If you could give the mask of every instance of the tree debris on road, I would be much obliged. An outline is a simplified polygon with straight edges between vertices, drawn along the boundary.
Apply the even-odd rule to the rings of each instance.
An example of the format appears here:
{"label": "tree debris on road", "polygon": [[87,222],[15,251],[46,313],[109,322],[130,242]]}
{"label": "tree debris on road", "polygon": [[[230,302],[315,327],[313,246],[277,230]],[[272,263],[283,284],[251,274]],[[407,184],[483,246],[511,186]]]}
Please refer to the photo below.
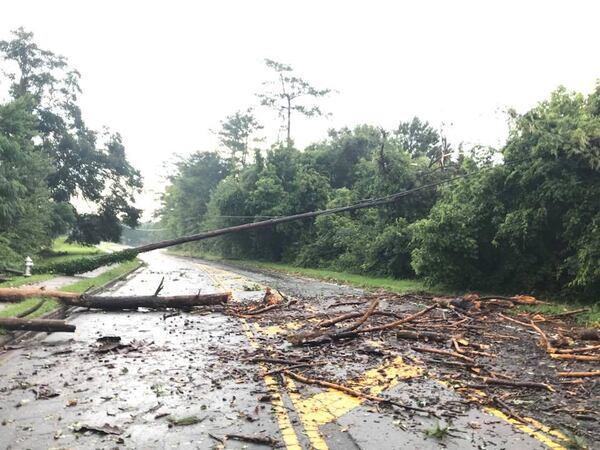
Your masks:
{"label": "tree debris on road", "polygon": [[[576,399],[589,407],[575,409],[592,413],[573,413],[573,421],[582,416],[600,419],[587,392],[600,374],[593,365],[600,357],[600,346],[583,344],[584,338],[594,337],[596,329],[582,331],[570,323],[571,315],[555,316],[521,312],[507,312],[517,306],[545,303],[530,296],[511,297],[466,295],[458,298],[435,297],[413,294],[398,295],[381,292],[353,297],[311,300],[268,310],[259,315],[247,315],[246,319],[261,327],[282,328],[287,330],[271,340],[269,345],[246,360],[270,365],[263,373],[335,390],[370,401],[393,404],[389,399],[355,387],[354,381],[346,383],[335,374],[344,373],[345,380],[360,380],[365,369],[360,355],[367,355],[374,366],[397,354],[425,369],[428,376],[440,380],[462,393],[472,402],[499,409],[509,417],[532,426],[524,417],[539,416],[539,408],[533,409],[526,405],[544,406],[544,421],[568,428],[564,415],[551,415],[553,405],[572,404]],[[288,342],[302,351],[278,351],[278,343]],[[397,406],[427,411],[418,404],[403,402]],[[407,347],[402,340],[422,341],[428,344]],[[438,359],[419,359],[418,354],[438,354]],[[343,309],[335,316],[329,312],[333,307]],[[299,324],[288,329],[288,323]]]}
{"label": "tree debris on road", "polygon": [[226,292],[221,293],[169,296],[160,296],[156,295],[146,296],[108,296],[90,295],[38,288],[0,288],[0,301],[12,302],[34,297],[55,298],[67,305],[96,309],[111,310],[134,310],[139,308],[160,309],[172,308],[185,309],[200,306],[218,305],[229,301],[232,293]]}

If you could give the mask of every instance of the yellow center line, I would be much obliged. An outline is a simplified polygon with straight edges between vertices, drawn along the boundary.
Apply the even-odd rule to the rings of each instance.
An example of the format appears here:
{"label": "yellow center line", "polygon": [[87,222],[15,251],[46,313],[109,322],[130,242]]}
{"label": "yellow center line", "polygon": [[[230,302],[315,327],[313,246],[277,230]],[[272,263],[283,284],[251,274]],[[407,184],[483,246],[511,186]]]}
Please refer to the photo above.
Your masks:
{"label": "yellow center line", "polygon": [[[281,391],[277,382],[271,375],[264,375],[263,379],[271,395],[271,402],[281,435],[285,445],[288,450],[302,450],[298,437],[288,414],[287,409],[284,404]],[[240,318],[242,326],[252,348],[257,349],[259,346],[251,329],[245,318]],[[199,264],[198,265],[206,274],[211,279],[215,285],[220,285],[227,280],[222,279],[221,281],[217,280],[215,276],[217,274],[210,273],[208,269],[212,270],[214,269]],[[266,367],[262,362],[259,366],[263,373],[267,371]],[[232,289],[232,299],[237,300],[234,292]],[[222,277],[228,273],[224,271],[220,271]]]}
{"label": "yellow center line", "polygon": [[[295,383],[291,379],[286,379],[286,386],[293,405],[296,410],[301,421],[306,435],[312,447],[316,450],[328,450],[328,446],[320,432],[320,426],[332,422],[362,404],[363,400],[333,389],[326,389],[309,397],[303,398],[299,393]],[[367,371],[362,377],[356,380],[349,381],[349,385],[354,388],[365,389],[372,395],[377,395],[406,379],[422,375],[423,369],[418,366],[406,363],[401,357],[397,357],[391,364],[383,365]],[[526,425],[495,408],[487,406],[481,409],[510,424],[553,450],[567,450],[564,446],[552,439],[556,438],[567,443],[568,438],[563,434],[531,418],[523,418],[533,426]],[[262,327],[255,323],[254,328],[257,332],[269,336],[300,328],[301,324],[296,321],[292,321],[284,326],[277,325]],[[279,421],[281,430],[292,430],[296,442],[286,442],[287,447],[294,450],[301,448],[286,411],[283,407],[285,418]],[[212,278],[210,272],[221,275],[221,281],[216,284],[226,283],[231,289],[231,283],[227,283],[227,278],[233,277],[228,271],[201,265],[204,271]],[[253,346],[257,346],[247,320],[241,320],[246,332]],[[277,382],[273,378],[268,383],[265,376],[265,382],[279,394],[280,392]],[[428,373],[428,378],[450,389],[455,390],[443,380],[434,378]],[[235,279],[247,283],[248,279],[235,275]]]}
{"label": "yellow center line", "polygon": [[[275,414],[282,437],[287,449],[292,450],[302,450],[299,441],[284,404],[278,384],[274,378],[270,375],[264,375],[263,379],[271,395],[271,404],[273,405]],[[254,336],[246,320],[240,319],[245,333],[250,342],[250,345],[254,348],[259,348]],[[264,374],[267,370],[266,366],[261,363],[259,365]]]}

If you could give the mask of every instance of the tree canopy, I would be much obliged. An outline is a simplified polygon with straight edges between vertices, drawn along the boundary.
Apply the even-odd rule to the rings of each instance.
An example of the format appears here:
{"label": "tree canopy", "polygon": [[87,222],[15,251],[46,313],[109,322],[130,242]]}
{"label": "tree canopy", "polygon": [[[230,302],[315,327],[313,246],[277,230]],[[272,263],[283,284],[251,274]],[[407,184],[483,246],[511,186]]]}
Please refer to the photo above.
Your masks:
{"label": "tree canopy", "polygon": [[[4,79],[10,83],[9,93],[14,102],[21,104],[30,118],[28,123],[31,128],[30,145],[38,160],[47,162],[50,170],[43,176],[52,201],[50,205],[56,227],[53,231],[58,232],[71,231],[70,238],[85,243],[96,243],[102,240],[118,241],[121,234],[120,221],[135,227],[141,212],[133,206],[133,196],[142,186],[140,173],[128,162],[120,134],[106,131],[100,134],[88,128],[85,123],[78,102],[80,73],[69,66],[66,58],[39,47],[34,41],[32,33],[19,28],[8,41],[0,41],[0,55],[6,68],[3,72]],[[75,197],[89,201],[96,205],[97,212],[79,215],[71,205]]]}
{"label": "tree canopy", "polygon": [[[600,202],[600,86],[588,97],[559,88],[545,101],[521,116],[513,112],[508,143],[498,151],[478,146],[453,152],[443,134],[418,117],[400,124],[396,129],[388,130],[366,125],[329,131],[327,138],[301,151],[289,145],[276,145],[241,169],[238,176],[224,176],[200,196],[176,187],[193,179],[183,167],[173,178],[163,212],[163,221],[176,234],[178,224],[193,223],[203,229],[213,229],[324,208],[351,204],[363,199],[380,197],[456,177],[454,182],[432,189],[422,189],[380,209],[356,211],[222,237],[190,246],[229,257],[286,261],[294,264],[397,277],[419,277],[431,283],[455,288],[535,293],[576,293],[580,298],[600,295]],[[201,214],[194,213],[192,208],[182,208],[182,217],[174,221],[167,205],[184,204],[192,197],[203,205]]]}

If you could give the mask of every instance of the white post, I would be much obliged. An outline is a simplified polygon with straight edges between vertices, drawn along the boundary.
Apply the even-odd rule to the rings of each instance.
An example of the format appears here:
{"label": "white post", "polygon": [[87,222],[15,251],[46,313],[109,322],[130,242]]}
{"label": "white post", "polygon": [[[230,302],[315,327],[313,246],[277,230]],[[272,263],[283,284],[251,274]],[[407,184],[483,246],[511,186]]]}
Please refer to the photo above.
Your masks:
{"label": "white post", "polygon": [[25,259],[25,270],[24,275],[27,277],[31,276],[31,270],[34,265],[33,261],[32,260],[28,255]]}

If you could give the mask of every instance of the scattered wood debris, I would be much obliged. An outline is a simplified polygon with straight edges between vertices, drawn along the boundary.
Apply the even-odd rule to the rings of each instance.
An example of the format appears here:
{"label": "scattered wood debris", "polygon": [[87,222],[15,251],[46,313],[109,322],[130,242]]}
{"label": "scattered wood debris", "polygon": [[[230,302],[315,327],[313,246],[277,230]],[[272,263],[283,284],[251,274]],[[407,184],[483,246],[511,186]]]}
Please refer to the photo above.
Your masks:
{"label": "scattered wood debris", "polygon": [[[553,404],[570,404],[576,398],[591,402],[589,390],[593,389],[600,373],[593,365],[600,360],[600,345],[583,342],[596,339],[598,329],[580,330],[569,322],[575,314],[549,315],[510,311],[520,305],[545,304],[531,296],[493,296],[481,297],[473,294],[457,298],[445,298],[414,294],[398,295],[382,292],[347,298],[313,299],[294,305],[282,303],[273,308],[263,302],[251,307],[260,314],[248,314],[244,317],[265,327],[279,328],[287,331],[268,340],[270,344],[243,361],[267,364],[261,373],[276,376],[284,387],[286,377],[302,384],[310,384],[340,391],[379,405],[394,405],[391,399],[370,393],[368,389],[356,388],[355,380],[360,380],[366,370],[362,354],[374,366],[386,367],[386,362],[397,355],[423,369],[427,375],[459,390],[472,402],[498,409],[518,421],[535,428],[525,417],[535,417],[543,403],[545,410],[544,423],[548,423],[548,416]],[[416,402],[399,402],[400,411],[433,413]],[[600,419],[600,415],[590,406],[576,416]],[[278,351],[276,343],[284,340],[298,350]],[[406,346],[406,340],[418,341],[419,345]],[[563,427],[564,417],[557,416],[556,423]],[[425,358],[427,354],[436,355],[435,359]],[[348,382],[340,381],[340,373]]]}

